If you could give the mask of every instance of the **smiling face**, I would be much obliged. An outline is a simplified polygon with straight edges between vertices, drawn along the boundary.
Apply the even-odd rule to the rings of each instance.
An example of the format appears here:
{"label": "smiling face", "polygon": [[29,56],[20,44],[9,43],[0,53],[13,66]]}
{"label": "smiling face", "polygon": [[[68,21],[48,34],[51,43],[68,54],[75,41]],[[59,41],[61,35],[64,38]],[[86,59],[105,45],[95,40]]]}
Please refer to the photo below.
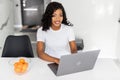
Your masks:
{"label": "smiling face", "polygon": [[60,29],[61,24],[63,20],[63,14],[61,9],[58,9],[54,11],[52,15],[52,26],[51,24],[52,29],[56,30]]}

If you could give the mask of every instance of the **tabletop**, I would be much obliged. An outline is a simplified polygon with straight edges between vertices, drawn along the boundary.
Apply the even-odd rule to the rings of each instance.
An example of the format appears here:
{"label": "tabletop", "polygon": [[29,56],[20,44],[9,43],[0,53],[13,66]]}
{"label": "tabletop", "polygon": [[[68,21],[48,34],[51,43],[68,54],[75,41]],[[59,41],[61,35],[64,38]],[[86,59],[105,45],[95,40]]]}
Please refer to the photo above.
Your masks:
{"label": "tabletop", "polygon": [[9,63],[10,60],[15,58],[0,58],[0,79],[3,80],[120,80],[120,70],[119,68],[114,61],[115,60],[109,59],[99,59],[97,60],[95,65],[93,69],[91,70],[80,72],[75,73],[62,76],[58,76],[54,75],[54,74],[50,69],[47,64],[50,63],[45,61],[44,61],[38,58],[29,58],[31,59],[31,63],[29,71],[22,75],[19,75],[15,73],[12,69],[10,64]]}

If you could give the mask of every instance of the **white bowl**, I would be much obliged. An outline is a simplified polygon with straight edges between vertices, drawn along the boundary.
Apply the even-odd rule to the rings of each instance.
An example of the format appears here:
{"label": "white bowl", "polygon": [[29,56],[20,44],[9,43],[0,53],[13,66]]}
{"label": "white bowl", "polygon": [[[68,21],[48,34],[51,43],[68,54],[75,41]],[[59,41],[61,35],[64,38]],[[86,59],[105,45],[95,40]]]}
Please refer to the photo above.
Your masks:
{"label": "white bowl", "polygon": [[[11,67],[13,72],[20,75],[21,75],[29,71],[31,66],[31,59],[29,58],[23,57],[17,57],[19,58],[14,58],[10,59],[8,63],[9,63]],[[17,61],[18,63],[21,58],[23,58],[25,61],[26,62],[28,63],[28,66],[26,71],[24,72],[18,72],[20,73],[16,72],[15,72],[14,67],[15,69],[14,65]]]}

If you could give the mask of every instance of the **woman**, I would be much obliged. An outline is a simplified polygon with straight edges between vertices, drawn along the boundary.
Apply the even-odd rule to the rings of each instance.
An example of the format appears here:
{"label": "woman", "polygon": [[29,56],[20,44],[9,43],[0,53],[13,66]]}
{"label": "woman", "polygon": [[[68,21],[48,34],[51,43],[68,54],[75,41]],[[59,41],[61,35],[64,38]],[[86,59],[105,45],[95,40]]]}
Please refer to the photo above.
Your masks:
{"label": "woman", "polygon": [[42,22],[42,26],[38,29],[37,34],[37,52],[39,57],[44,60],[57,63],[58,64],[59,64],[59,60],[62,55],[67,55],[72,53],[76,53],[77,52],[77,48],[76,46],[74,33],[71,27],[68,26],[71,26],[71,23],[67,21],[66,14],[64,8],[61,3],[56,2],[52,2],[50,3],[49,3],[43,16],[41,22]]}

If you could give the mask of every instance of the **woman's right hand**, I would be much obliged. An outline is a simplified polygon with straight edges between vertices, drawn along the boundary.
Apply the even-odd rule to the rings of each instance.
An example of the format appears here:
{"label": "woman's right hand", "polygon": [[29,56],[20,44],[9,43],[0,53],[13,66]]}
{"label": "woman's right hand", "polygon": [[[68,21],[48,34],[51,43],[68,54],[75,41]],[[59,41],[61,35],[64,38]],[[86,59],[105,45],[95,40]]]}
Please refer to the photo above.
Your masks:
{"label": "woman's right hand", "polygon": [[60,60],[56,58],[54,61],[56,64],[59,64]]}

